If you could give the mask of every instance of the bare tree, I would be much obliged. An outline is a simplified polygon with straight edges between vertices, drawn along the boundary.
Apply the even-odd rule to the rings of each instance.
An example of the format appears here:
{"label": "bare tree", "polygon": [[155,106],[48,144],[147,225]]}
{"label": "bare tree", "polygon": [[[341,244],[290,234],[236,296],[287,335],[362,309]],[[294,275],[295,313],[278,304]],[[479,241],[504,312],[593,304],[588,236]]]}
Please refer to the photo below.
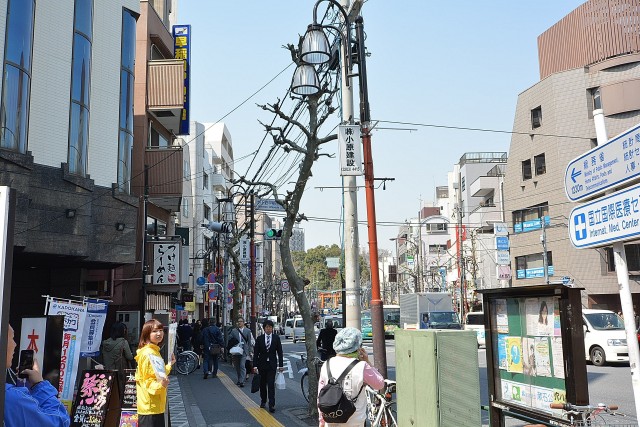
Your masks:
{"label": "bare tree", "polygon": [[[292,152],[301,157],[298,173],[293,189],[280,195],[275,184],[254,180],[247,180],[244,176],[233,183],[243,183],[254,188],[265,189],[261,196],[270,195],[285,209],[285,215],[282,237],[279,244],[284,273],[288,280],[291,291],[295,298],[304,322],[306,351],[308,356],[309,378],[309,412],[317,415],[316,401],[318,380],[313,360],[317,356],[313,314],[303,287],[310,282],[299,275],[295,269],[289,244],[294,224],[307,218],[299,212],[301,200],[307,183],[312,174],[312,166],[321,156],[334,157],[328,153],[321,153],[321,145],[337,139],[337,135],[333,134],[322,137],[319,134],[320,128],[336,109],[331,104],[334,96],[337,91],[336,84],[326,73],[324,83],[319,93],[301,98],[291,97],[299,102],[294,112],[300,107],[306,108],[309,115],[308,126],[295,119],[293,114],[287,114],[282,109],[283,102],[279,100],[271,104],[258,105],[264,110],[272,113],[280,120],[287,124],[282,127],[275,126],[262,123],[267,133],[271,136],[276,147],[280,147],[288,153]],[[285,47],[290,51],[292,59],[296,64],[300,62],[298,58],[299,48],[290,44]],[[291,139],[288,135],[292,128],[301,132],[303,136],[301,141]]]}

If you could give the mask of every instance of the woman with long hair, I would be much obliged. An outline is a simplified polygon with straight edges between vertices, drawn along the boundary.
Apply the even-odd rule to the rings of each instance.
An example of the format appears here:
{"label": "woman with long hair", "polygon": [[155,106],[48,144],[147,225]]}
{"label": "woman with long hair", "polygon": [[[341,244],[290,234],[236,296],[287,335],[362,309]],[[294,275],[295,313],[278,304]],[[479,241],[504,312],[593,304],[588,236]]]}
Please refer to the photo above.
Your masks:
{"label": "woman with long hair", "polygon": [[151,319],[143,325],[135,358],[137,365],[136,376],[138,427],[166,427],[165,416],[167,389],[169,382],[168,376],[175,361],[175,355],[171,353],[171,362],[165,365],[159,351],[164,339],[164,325],[156,319]]}

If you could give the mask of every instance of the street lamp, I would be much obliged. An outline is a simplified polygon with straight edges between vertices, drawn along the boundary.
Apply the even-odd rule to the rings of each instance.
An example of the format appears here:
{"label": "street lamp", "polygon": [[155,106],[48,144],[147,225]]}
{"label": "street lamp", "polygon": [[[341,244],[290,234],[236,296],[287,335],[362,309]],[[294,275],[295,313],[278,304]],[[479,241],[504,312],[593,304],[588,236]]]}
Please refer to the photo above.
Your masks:
{"label": "street lamp", "polygon": [[[363,149],[369,249],[371,270],[371,309],[372,327],[374,338],[374,356],[375,366],[383,376],[387,378],[387,368],[383,305],[380,295],[380,280],[378,268],[378,253],[375,205],[373,160],[371,146],[371,137],[369,129],[370,115],[366,69],[366,63],[364,27],[364,19],[360,16],[355,17],[356,49],[357,56],[353,56],[351,50],[351,29],[352,23],[343,7],[335,0],[317,0],[314,6],[313,17],[313,22],[308,28],[301,46],[300,57],[300,63],[294,74],[291,87],[292,92],[301,95],[314,95],[321,91],[314,65],[326,64],[333,57],[323,29],[330,29],[337,32],[345,45],[343,61],[350,72],[354,63],[358,65],[358,73],[360,104],[360,121]],[[330,25],[319,25],[317,18],[317,8],[322,1],[327,1],[336,7],[344,18],[344,33],[339,29]],[[354,73],[348,73],[349,78]]]}

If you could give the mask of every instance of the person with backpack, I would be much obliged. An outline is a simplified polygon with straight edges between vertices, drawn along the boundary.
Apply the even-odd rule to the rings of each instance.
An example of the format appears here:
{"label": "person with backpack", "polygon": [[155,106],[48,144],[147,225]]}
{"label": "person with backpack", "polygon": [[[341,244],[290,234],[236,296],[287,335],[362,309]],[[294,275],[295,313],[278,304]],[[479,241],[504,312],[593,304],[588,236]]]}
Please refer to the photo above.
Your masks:
{"label": "person with backpack", "polygon": [[203,364],[204,378],[206,380],[210,374],[213,378],[217,378],[218,366],[219,366],[218,361],[221,350],[224,346],[224,339],[222,333],[219,328],[215,325],[215,321],[213,319],[209,319],[206,327],[202,330],[203,342],[203,352],[204,360]]}
{"label": "person with backpack", "polygon": [[366,418],[366,395],[362,393],[364,386],[368,385],[377,391],[384,387],[384,377],[370,364],[368,356],[362,345],[361,331],[350,326],[337,333],[333,346],[336,356],[329,359],[323,364],[320,374],[318,390],[319,427],[335,427],[339,426],[354,427],[364,427]]}

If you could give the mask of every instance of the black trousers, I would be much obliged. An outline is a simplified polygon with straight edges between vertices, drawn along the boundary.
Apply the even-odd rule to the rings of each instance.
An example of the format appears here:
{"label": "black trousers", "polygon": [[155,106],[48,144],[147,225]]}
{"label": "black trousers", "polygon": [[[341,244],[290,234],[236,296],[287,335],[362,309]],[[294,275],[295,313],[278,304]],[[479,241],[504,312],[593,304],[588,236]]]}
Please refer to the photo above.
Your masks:
{"label": "black trousers", "polygon": [[138,415],[138,427],[165,427],[165,415],[163,412],[162,414],[146,415]]}
{"label": "black trousers", "polygon": [[262,403],[266,403],[268,398],[269,407],[275,407],[275,381],[276,371],[270,367],[259,367],[260,379],[260,395]]}

